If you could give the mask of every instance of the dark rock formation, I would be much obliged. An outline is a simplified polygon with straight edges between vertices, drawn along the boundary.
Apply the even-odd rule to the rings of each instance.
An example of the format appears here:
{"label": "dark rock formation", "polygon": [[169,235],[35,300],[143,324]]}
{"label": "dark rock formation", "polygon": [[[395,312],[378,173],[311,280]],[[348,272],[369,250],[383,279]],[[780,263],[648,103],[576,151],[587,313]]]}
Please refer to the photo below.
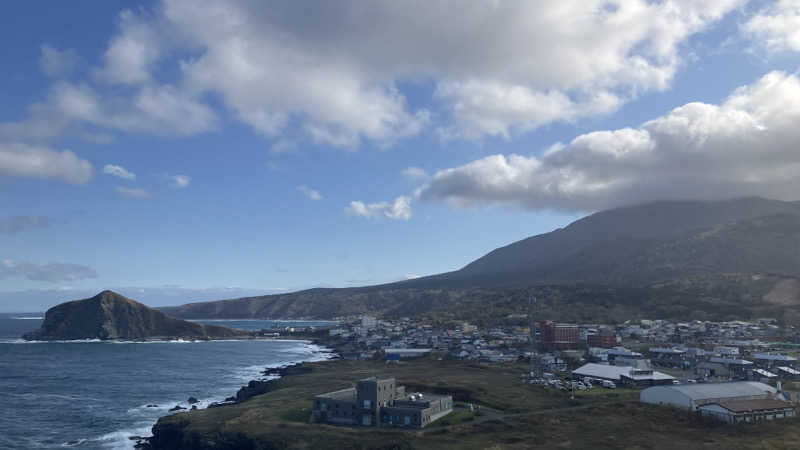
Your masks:
{"label": "dark rock formation", "polygon": [[187,401],[190,405],[194,405],[194,404],[199,402],[200,401],[196,398],[192,396],[190,396]]}
{"label": "dark rock formation", "polygon": [[248,336],[246,332],[225,327],[208,325],[172,318],[159,311],[111,291],[104,291],[94,297],[63,303],[48,310],[40,330],[26,334],[23,338],[27,340],[126,339],[136,340],[153,339],[207,339]]}
{"label": "dark rock formation", "polygon": [[186,408],[179,405],[176,405],[176,406],[168,410],[171,412],[183,410],[187,409]]}

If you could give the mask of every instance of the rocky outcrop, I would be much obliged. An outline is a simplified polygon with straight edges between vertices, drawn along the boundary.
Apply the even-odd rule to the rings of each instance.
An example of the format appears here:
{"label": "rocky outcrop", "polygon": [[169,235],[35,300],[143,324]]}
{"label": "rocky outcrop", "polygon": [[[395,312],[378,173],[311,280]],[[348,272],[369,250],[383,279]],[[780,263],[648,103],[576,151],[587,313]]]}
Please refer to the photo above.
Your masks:
{"label": "rocky outcrop", "polygon": [[48,310],[40,330],[26,334],[23,338],[27,340],[67,340],[90,339],[112,340],[117,339],[135,340],[156,339],[210,339],[248,336],[246,332],[225,327],[208,325],[172,318],[157,310],[111,291],[104,291],[91,298],[63,303]]}

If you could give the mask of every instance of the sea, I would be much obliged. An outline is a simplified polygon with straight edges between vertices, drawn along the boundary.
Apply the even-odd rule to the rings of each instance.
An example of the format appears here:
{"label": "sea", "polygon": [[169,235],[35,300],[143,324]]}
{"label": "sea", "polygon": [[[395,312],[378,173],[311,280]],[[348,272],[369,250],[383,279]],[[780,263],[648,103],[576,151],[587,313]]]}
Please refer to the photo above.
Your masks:
{"label": "sea", "polygon": [[[24,342],[19,336],[40,327],[44,313],[26,314],[0,314],[0,449],[132,449],[135,443],[132,436],[150,436],[153,424],[177,405],[189,408],[188,397],[195,397],[199,408],[234,395],[239,388],[254,379],[268,379],[261,374],[267,367],[278,367],[298,362],[324,360],[333,357],[330,351],[305,341],[268,340],[171,341],[167,342],[97,341]],[[327,322],[245,320],[213,320],[204,322],[251,330],[291,326],[323,325]]]}

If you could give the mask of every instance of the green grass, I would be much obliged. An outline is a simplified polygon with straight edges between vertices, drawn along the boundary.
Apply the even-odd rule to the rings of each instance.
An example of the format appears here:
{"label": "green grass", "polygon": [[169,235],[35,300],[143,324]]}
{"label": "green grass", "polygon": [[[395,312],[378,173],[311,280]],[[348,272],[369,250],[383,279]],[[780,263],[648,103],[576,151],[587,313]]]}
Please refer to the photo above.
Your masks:
{"label": "green grass", "polygon": [[[576,400],[570,401],[569,393],[519,382],[519,375],[526,366],[513,364],[489,366],[453,361],[418,360],[401,366],[387,366],[381,362],[359,361],[337,361],[309,364],[315,369],[310,373],[282,378],[275,383],[275,390],[238,405],[182,413],[162,418],[157,426],[175,431],[176,440],[168,448],[185,449],[237,448],[261,449],[370,448],[427,449],[450,448],[481,449],[553,448],[594,449],[791,449],[800,438],[800,419],[774,421],[744,426],[721,426],[700,422],[690,414],[672,409],[637,403],[638,391],[629,389],[576,391]],[[312,397],[316,394],[351,386],[357,379],[374,375],[394,375],[399,382],[420,391],[452,392],[457,406],[454,412],[422,430],[407,430],[334,426],[308,422]],[[468,411],[464,406],[469,403],[481,405],[481,413]]]}
{"label": "green grass", "polygon": [[437,427],[454,425],[469,421],[473,421],[476,417],[476,413],[461,409],[455,409],[453,412],[431,423],[428,427]]}

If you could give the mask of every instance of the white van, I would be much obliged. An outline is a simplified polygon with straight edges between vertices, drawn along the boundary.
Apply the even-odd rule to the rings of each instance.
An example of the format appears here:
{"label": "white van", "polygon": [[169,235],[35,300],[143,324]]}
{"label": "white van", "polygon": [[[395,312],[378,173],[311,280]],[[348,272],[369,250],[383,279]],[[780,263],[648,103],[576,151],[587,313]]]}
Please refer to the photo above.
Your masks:
{"label": "white van", "polygon": [[616,389],[616,385],[614,382],[606,380],[605,379],[602,383],[602,386],[605,388],[612,389]]}

